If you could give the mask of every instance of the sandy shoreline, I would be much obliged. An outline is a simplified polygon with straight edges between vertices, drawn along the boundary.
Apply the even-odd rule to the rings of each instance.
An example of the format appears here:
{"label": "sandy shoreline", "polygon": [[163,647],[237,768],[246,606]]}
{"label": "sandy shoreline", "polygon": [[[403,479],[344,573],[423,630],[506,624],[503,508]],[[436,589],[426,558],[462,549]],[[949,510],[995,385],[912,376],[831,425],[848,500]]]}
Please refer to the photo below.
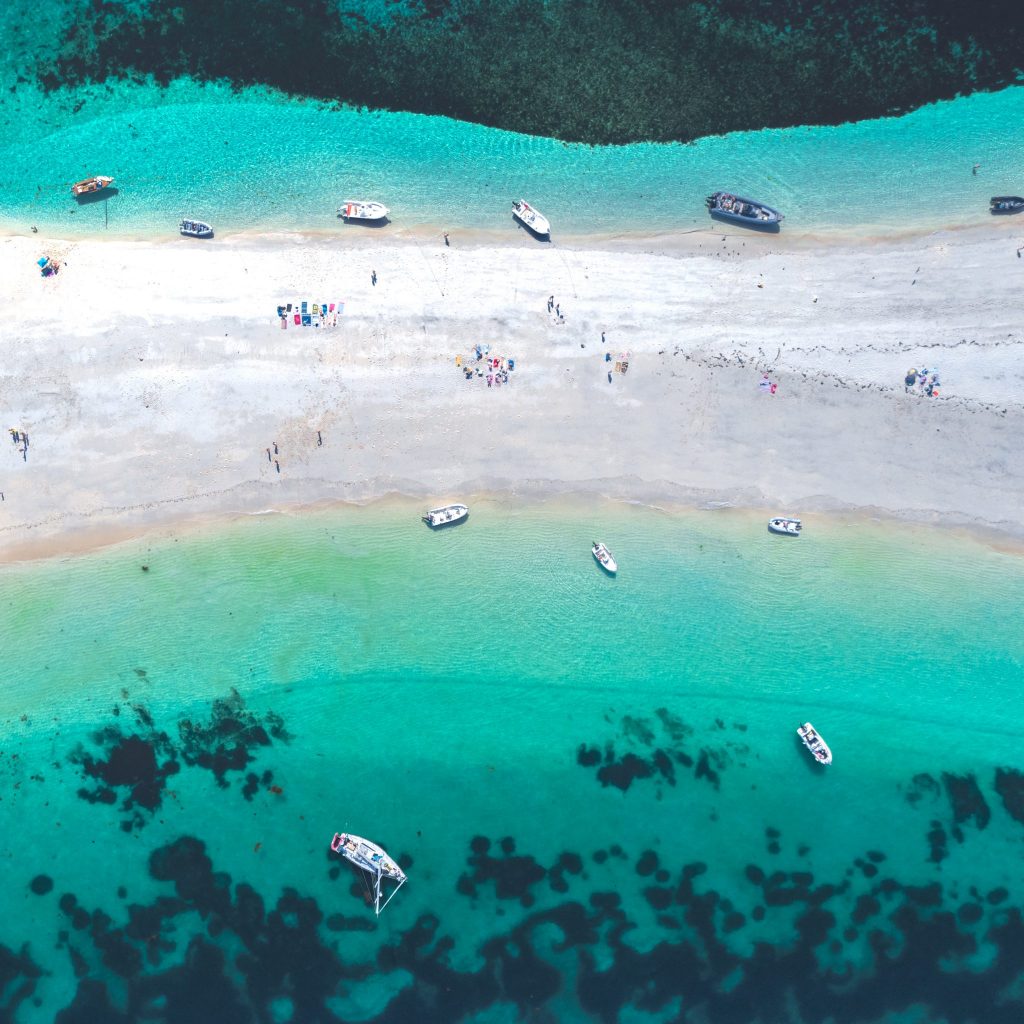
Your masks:
{"label": "sandy shoreline", "polygon": [[[0,440],[0,557],[26,557],[89,546],[88,537],[124,536],[189,518],[372,499],[394,492],[434,501],[480,492],[545,495],[588,492],[623,500],[816,512],[868,510],[1010,538],[1024,538],[1024,340],[1003,297],[1007,276],[1023,271],[1002,225],[989,229],[881,244],[784,247],[786,239],[718,235],[695,250],[582,248],[398,241],[367,234],[349,245],[304,236],[230,237],[207,247],[183,239],[161,243],[0,238],[0,287],[7,316],[0,396],[4,425],[29,433],[29,451]],[[275,306],[296,299],[346,301],[339,327],[279,329]],[[477,342],[517,364],[502,388],[462,377],[455,356],[474,364]],[[939,399],[904,393],[904,370],[927,365],[942,370]],[[41,252],[67,262],[58,277],[42,280],[34,263]],[[566,320],[558,325],[545,309],[551,294]],[[764,372],[779,386],[774,395],[758,388]],[[277,441],[280,474],[265,452]],[[629,372],[607,374],[626,358]]]}

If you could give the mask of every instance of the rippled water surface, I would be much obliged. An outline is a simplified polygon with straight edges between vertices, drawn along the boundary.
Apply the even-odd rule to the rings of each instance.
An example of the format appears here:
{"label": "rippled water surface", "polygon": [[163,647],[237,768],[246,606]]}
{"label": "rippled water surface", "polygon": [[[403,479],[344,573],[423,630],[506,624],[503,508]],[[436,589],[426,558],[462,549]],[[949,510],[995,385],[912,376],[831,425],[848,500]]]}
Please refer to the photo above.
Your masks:
{"label": "rippled water surface", "polygon": [[[207,219],[221,232],[291,230],[354,232],[336,220],[335,210],[345,198],[379,198],[392,209],[392,224],[382,232],[473,229],[514,237],[509,200],[524,195],[550,217],[555,238],[711,230],[702,198],[721,187],[753,196],[784,210],[787,233],[884,234],[989,223],[988,199],[992,194],[1021,192],[1020,164],[1024,143],[1024,90],[1018,87],[929,106],[906,116],[846,125],[739,133],[680,144],[590,148],[422,115],[330,109],[253,90],[237,96],[222,88],[179,82],[167,90],[132,84],[53,94],[46,99],[26,88],[6,99],[0,153],[0,186],[5,198],[2,216],[9,230],[82,234],[173,236],[181,215]],[[76,205],[68,185],[91,174],[113,175],[117,192],[98,202]]]}
{"label": "rippled water surface", "polygon": [[[543,1010],[561,1020],[706,1019],[811,1020],[824,1000],[839,1020],[940,1020],[969,1003],[991,1021],[1012,1019],[999,993],[1021,979],[1020,856],[1024,810],[1017,693],[1024,656],[1018,613],[1024,593],[1020,558],[954,536],[856,521],[808,521],[799,541],[769,536],[760,517],[730,512],[669,514],[647,508],[567,501],[533,507],[480,498],[465,526],[431,535],[406,502],[245,521],[121,545],[78,559],[7,566],[0,574],[0,623],[5,643],[0,850],[6,863],[0,937],[10,979],[3,1005],[16,1021],[67,1019],[280,1020],[514,1020]],[[361,881],[326,851],[335,828],[373,836],[406,865],[410,880],[378,923],[363,903]],[[819,772],[795,738],[795,725],[810,718],[834,747],[835,765]],[[619,558],[619,578],[604,577],[588,552],[598,534]]]}

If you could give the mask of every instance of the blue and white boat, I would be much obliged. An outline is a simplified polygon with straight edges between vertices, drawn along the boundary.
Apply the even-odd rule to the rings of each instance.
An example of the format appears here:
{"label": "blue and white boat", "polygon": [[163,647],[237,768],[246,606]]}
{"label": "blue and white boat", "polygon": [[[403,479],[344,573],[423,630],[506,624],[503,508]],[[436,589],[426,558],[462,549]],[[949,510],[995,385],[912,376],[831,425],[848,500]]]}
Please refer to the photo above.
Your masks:
{"label": "blue and white boat", "polygon": [[1015,214],[1024,210],[1024,198],[1016,196],[997,196],[990,199],[990,212],[995,215]]}
{"label": "blue and white boat", "polygon": [[723,221],[765,231],[778,231],[784,218],[783,214],[771,207],[747,198],[719,190],[706,198],[706,204],[712,218]]}

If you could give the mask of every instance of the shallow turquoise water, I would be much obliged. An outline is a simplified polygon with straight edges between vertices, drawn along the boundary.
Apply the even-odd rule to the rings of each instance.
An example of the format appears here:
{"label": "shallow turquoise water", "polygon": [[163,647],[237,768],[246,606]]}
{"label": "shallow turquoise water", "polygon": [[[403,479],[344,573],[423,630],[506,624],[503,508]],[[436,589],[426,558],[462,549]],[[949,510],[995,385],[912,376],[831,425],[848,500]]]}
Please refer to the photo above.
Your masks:
{"label": "shallow turquoise water", "polygon": [[[0,111],[0,183],[5,199],[2,216],[8,230],[24,232],[34,223],[42,232],[171,236],[182,214],[209,219],[221,232],[287,230],[348,232],[334,216],[344,198],[378,197],[392,208],[392,225],[384,231],[480,230],[512,237],[509,200],[524,194],[549,216],[557,237],[710,230],[702,198],[715,188],[734,188],[777,206],[787,214],[787,232],[883,234],[987,223],[990,195],[1022,192],[1020,165],[1024,147],[1024,87],[932,105],[905,116],[847,125],[738,133],[684,145],[580,146],[421,115],[330,109],[253,90],[235,96],[225,89],[181,81],[167,90],[131,84],[51,94],[47,99],[27,88],[6,97]],[[76,207],[67,185],[97,172],[116,176],[118,193],[105,202]]]}
{"label": "shallow turquoise water", "polygon": [[[737,513],[666,514],[648,508],[567,501],[532,507],[481,499],[464,527],[430,535],[407,502],[252,520],[113,547],[82,558],[8,566],[0,572],[0,631],[5,638],[0,849],[8,882],[0,899],[0,943],[46,969],[14,1019],[44,1021],[81,994],[68,953],[73,947],[116,1006],[138,1006],[145,979],[171,1001],[200,940],[228,954],[249,947],[262,975],[279,929],[306,960],[313,935],[330,952],[307,987],[343,1019],[412,1019],[406,998],[424,999],[443,964],[450,996],[415,1019],[514,1019],[543,1007],[562,1020],[593,1020],[592,990],[603,991],[610,1019],[636,1019],[640,970],[657,1020],[700,995],[729,1020],[745,1020],[734,1001],[760,978],[758,942],[768,942],[777,958],[765,1005],[796,984],[822,986],[846,1009],[836,1019],[895,1020],[912,1004],[924,1008],[945,976],[977,1001],[1017,913],[985,895],[1006,887],[1011,902],[1023,896],[1017,862],[1024,823],[1011,791],[1020,764],[1023,562],[958,536],[858,522],[810,522],[799,542],[769,536],[759,518]],[[332,879],[325,848],[335,828],[371,835],[409,863],[410,883],[372,927],[350,875]],[[307,928],[294,907],[248,934],[231,912],[213,910],[217,885],[249,884],[271,906],[291,886],[327,919]],[[156,923],[136,911],[176,892],[148,857],[183,836],[196,837],[225,881],[206,881],[197,859],[183,854],[178,899]],[[144,774],[108,778],[127,736],[181,769],[158,780],[153,808],[131,794]],[[204,758],[274,711],[282,730],[218,778]],[[875,933],[903,950],[904,988],[879,1008],[875,986],[888,970]],[[817,772],[793,733],[809,717],[836,752],[831,770]],[[588,552],[599,533],[620,560],[618,579],[602,576]],[[218,971],[255,1006],[265,1005],[242,964]],[[630,928],[622,935],[602,916],[601,894],[613,893]],[[926,944],[949,924],[955,918],[959,946],[940,955]],[[588,909],[594,936],[568,938],[574,905]],[[76,924],[65,894],[111,918]],[[929,885],[938,893],[915,926],[905,916]],[[669,949],[673,964],[697,957],[690,984],[659,958]],[[490,984],[498,948],[515,950],[515,965],[507,961]],[[820,939],[802,914],[831,914]],[[756,874],[784,873],[761,898]],[[54,889],[37,896],[28,882],[44,873]],[[265,995],[266,1006],[282,999],[295,977]],[[355,972],[342,983],[325,962]],[[503,836],[515,843],[512,858],[498,851]],[[214,708],[235,689],[238,704]]]}

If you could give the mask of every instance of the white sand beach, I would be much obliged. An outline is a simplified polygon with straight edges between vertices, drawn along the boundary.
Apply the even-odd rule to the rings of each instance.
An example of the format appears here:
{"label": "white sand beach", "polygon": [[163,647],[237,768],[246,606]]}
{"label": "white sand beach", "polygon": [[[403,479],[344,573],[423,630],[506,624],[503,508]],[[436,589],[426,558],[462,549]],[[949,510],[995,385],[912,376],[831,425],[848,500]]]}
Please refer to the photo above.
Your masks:
{"label": "white sand beach", "polygon": [[[1009,280],[1024,272],[1005,230],[829,248],[711,231],[672,251],[518,243],[502,246],[347,233],[344,241],[296,236],[234,236],[203,242],[58,241],[37,236],[0,239],[0,283],[4,312],[0,400],[0,555],[22,558],[120,532],[221,512],[251,513],[329,500],[364,500],[397,491],[434,503],[492,490],[531,495],[585,491],[634,500],[701,505],[724,503],[805,515],[829,510],[865,510],[1024,537],[1024,341]],[[276,306],[302,299],[346,302],[337,328],[280,328]],[[475,367],[476,344],[516,363],[505,386],[488,387],[485,376],[463,377],[455,356]],[[939,397],[905,392],[908,367],[940,369]],[[55,277],[41,278],[35,260],[45,253],[64,264]],[[6,433],[8,427],[29,434],[27,451]],[[545,309],[551,295],[562,310],[561,325]],[[776,393],[759,386],[766,373]]]}

